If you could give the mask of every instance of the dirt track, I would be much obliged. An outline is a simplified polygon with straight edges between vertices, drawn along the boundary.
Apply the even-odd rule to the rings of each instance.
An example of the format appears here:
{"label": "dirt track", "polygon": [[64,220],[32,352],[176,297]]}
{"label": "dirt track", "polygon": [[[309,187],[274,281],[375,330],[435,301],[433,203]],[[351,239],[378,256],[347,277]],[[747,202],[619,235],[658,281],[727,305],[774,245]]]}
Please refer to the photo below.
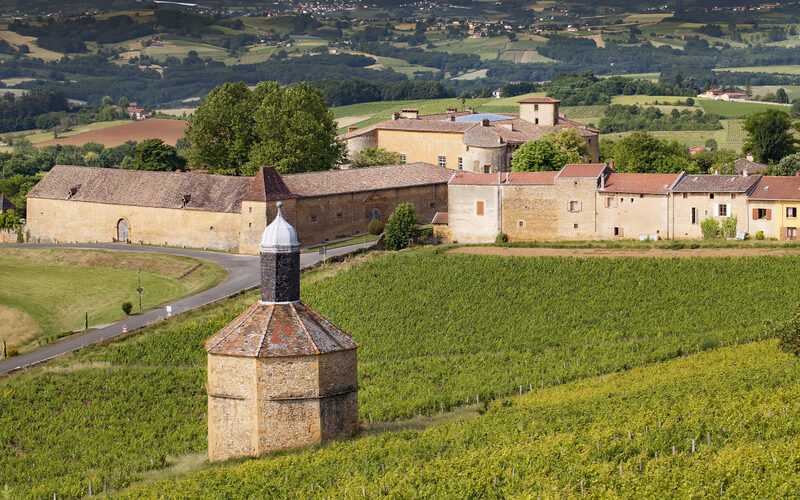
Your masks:
{"label": "dirt track", "polygon": [[529,257],[607,257],[611,258],[630,257],[649,257],[664,258],[677,257],[681,258],[698,257],[740,257],[769,255],[774,256],[800,255],[800,248],[705,248],[676,250],[660,249],[614,249],[606,248],[584,249],[560,248],[519,248],[497,247],[461,247],[447,252],[480,255],[494,255],[508,257],[516,256]]}

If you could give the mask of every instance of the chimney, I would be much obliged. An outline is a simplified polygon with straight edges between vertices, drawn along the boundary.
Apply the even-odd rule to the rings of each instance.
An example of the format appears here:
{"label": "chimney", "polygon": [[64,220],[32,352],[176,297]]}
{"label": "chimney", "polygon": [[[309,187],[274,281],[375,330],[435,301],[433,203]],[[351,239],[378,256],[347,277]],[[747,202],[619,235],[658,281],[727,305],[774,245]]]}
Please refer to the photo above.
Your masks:
{"label": "chimney", "polygon": [[393,112],[391,116],[391,119],[394,121],[399,119],[400,117],[400,113],[398,112]]}
{"label": "chimney", "polygon": [[514,128],[513,123],[505,123],[501,125],[503,126],[503,127],[510,131],[514,131]]}
{"label": "chimney", "polygon": [[748,152],[746,156],[746,159],[749,161],[754,161],[754,157],[752,152]]}
{"label": "chimney", "polygon": [[419,115],[419,113],[418,109],[411,108],[407,108],[402,110],[402,115],[404,118],[413,119],[418,119]]}
{"label": "chimney", "polygon": [[614,169],[614,161],[612,158],[608,163],[609,168]]}
{"label": "chimney", "polygon": [[457,107],[447,107],[447,113],[455,113],[459,110],[458,109]]}
{"label": "chimney", "polygon": [[476,114],[476,111],[474,107],[468,107],[467,106],[466,111],[471,114]]}
{"label": "chimney", "polygon": [[300,255],[299,250],[300,244],[295,230],[284,218],[282,212],[282,202],[278,201],[277,206],[277,214],[273,222],[268,225],[263,234],[260,246],[260,263],[262,298],[261,302],[270,304],[295,302],[299,300],[300,288]]}
{"label": "chimney", "polygon": [[348,127],[348,133],[351,132],[357,131],[358,129],[358,127],[354,125],[352,125]]}
{"label": "chimney", "polygon": [[796,178],[797,177],[800,177],[800,171],[799,171],[795,173]]}
{"label": "chimney", "polygon": [[483,127],[487,127],[490,125],[490,121],[488,118],[485,118],[481,119],[481,124]]}
{"label": "chimney", "polygon": [[449,115],[448,118],[449,121],[454,122],[455,122],[456,117],[453,115]]}
{"label": "chimney", "polygon": [[743,169],[742,174],[743,177],[748,177],[748,171],[747,169]]}
{"label": "chimney", "polygon": [[717,169],[715,169],[713,173],[713,175],[719,175],[719,170]]}

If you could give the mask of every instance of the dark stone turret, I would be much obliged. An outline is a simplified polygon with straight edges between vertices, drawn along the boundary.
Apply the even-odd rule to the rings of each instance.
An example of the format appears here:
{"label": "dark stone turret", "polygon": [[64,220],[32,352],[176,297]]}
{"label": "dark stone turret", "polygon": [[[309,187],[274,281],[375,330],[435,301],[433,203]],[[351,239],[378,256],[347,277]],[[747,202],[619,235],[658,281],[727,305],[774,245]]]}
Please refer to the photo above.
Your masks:
{"label": "dark stone turret", "polygon": [[262,303],[277,303],[298,301],[300,297],[300,262],[299,243],[296,232],[283,217],[281,208],[283,203],[277,202],[278,213],[274,221],[265,228],[260,247],[260,265],[262,296]]}

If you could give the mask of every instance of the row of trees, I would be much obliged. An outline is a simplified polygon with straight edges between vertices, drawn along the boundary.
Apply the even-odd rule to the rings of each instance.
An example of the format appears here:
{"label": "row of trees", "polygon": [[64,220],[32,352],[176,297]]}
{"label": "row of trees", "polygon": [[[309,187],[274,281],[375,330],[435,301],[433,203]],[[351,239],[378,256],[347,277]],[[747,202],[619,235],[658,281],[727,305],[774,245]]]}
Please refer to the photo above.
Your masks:
{"label": "row of trees", "polygon": [[679,110],[675,108],[668,114],[663,113],[658,107],[644,107],[637,105],[628,105],[612,104],[606,108],[597,128],[602,133],[609,133],[636,130],[657,130],[661,131],[678,130],[716,130],[722,128],[719,115],[704,113],[701,109],[691,110]]}

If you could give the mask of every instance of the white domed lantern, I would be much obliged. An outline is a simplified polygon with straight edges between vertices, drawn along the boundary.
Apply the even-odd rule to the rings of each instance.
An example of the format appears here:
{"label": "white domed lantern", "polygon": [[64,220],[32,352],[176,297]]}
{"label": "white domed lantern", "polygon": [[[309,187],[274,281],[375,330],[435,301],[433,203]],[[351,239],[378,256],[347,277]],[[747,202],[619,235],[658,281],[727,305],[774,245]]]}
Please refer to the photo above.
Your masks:
{"label": "white domed lantern", "polygon": [[295,229],[284,219],[281,208],[283,203],[277,202],[278,212],[275,219],[266,228],[263,234],[260,249],[260,256],[262,299],[262,303],[286,303],[299,301],[299,286],[300,264],[299,243]]}

